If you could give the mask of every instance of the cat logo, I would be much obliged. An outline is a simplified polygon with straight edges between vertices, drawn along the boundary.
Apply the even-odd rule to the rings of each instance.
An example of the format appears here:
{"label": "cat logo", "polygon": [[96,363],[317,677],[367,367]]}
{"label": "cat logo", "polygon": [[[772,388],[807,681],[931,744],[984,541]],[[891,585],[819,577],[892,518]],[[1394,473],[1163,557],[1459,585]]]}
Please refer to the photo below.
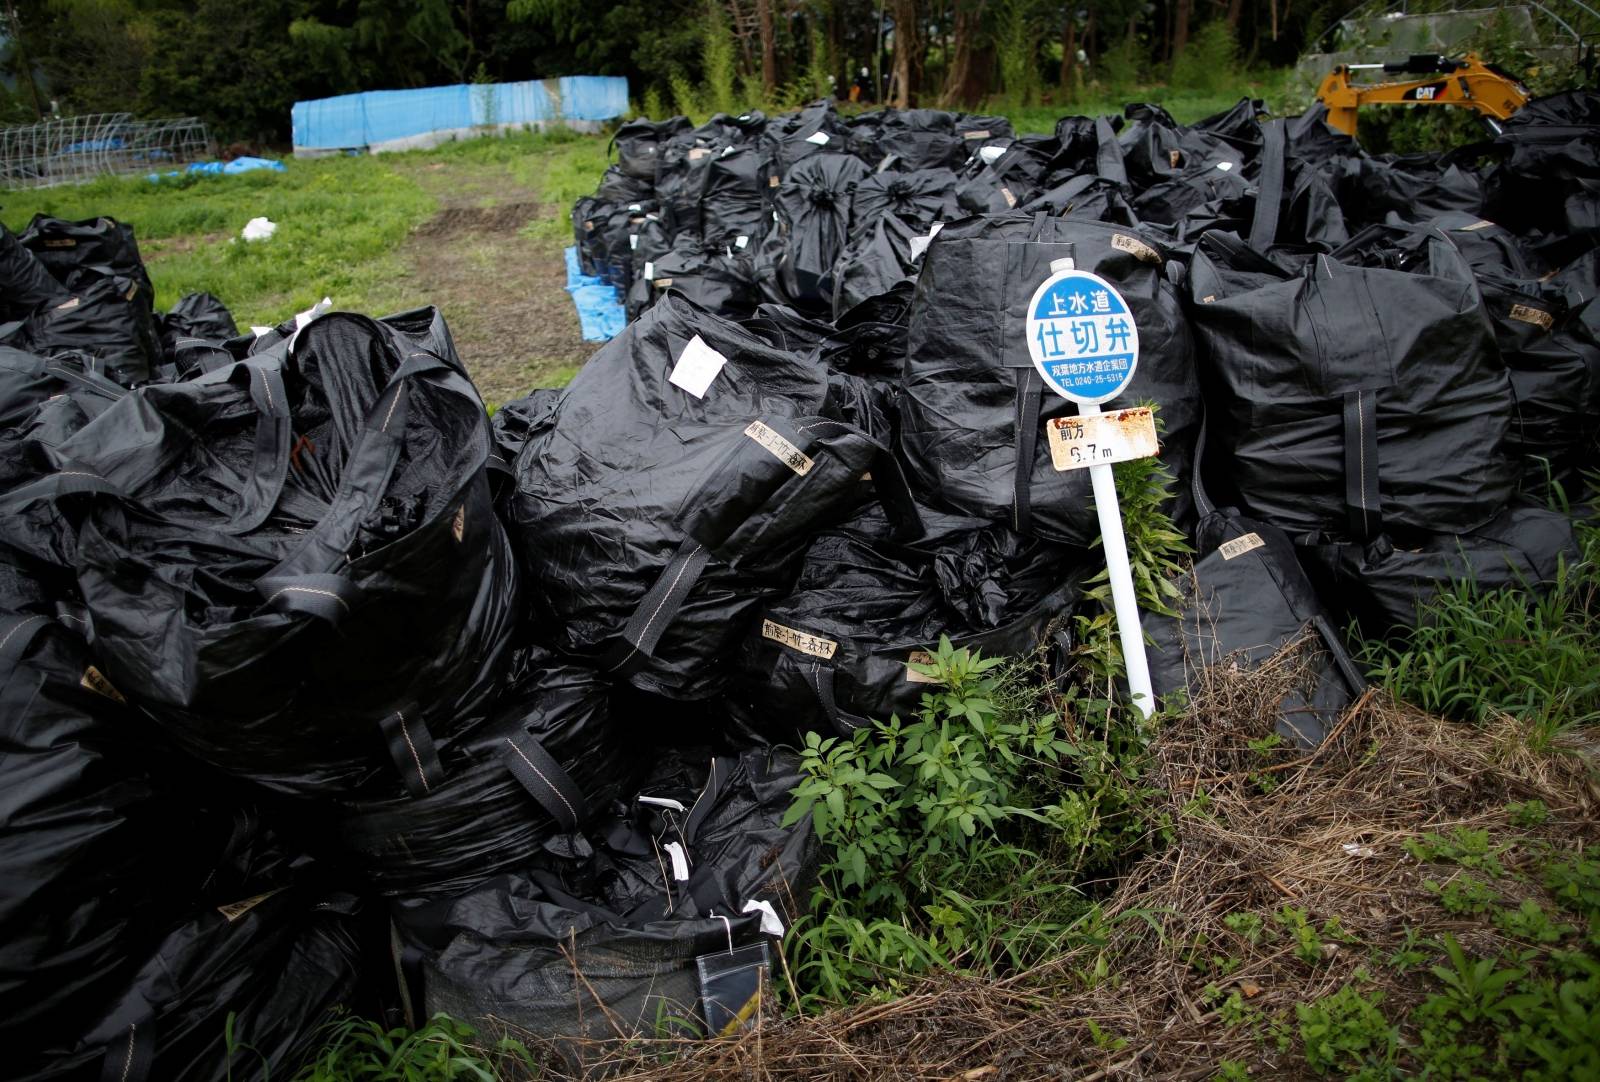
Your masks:
{"label": "cat logo", "polygon": [[459,543],[463,540],[465,524],[465,509],[463,503],[457,510],[452,521],[451,532],[456,542]]}

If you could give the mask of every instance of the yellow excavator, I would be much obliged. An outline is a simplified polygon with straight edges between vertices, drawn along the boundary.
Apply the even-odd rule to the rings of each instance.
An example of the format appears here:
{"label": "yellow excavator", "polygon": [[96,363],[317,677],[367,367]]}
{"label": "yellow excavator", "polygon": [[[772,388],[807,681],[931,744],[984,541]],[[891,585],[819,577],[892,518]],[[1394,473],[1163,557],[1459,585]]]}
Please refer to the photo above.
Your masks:
{"label": "yellow excavator", "polygon": [[[1339,65],[1321,83],[1316,97],[1328,108],[1328,124],[1352,136],[1356,136],[1358,109],[1371,105],[1442,105],[1474,109],[1497,134],[1500,128],[1499,122],[1508,118],[1524,106],[1531,95],[1519,80],[1480,59],[1476,54],[1469,53],[1459,59],[1438,55],[1413,55],[1404,60],[1383,63]],[[1371,83],[1354,81],[1354,72],[1381,71],[1385,76],[1410,75],[1422,78]]]}

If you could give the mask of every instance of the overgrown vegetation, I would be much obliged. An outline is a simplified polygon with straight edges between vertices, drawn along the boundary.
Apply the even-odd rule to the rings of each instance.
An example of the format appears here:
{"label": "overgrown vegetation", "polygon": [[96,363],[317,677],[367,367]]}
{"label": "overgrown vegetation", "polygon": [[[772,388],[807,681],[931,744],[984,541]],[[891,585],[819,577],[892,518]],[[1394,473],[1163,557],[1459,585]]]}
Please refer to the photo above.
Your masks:
{"label": "overgrown vegetation", "polygon": [[[540,1077],[540,1068],[526,1047],[509,1037],[485,1043],[469,1025],[440,1014],[416,1030],[388,1029],[373,1021],[350,1016],[334,1020],[327,1027],[327,1041],[314,1059],[294,1074],[291,1082],[496,1082],[500,1079]],[[249,1048],[235,1049],[233,1058],[236,1068],[248,1061]]]}
{"label": "overgrown vegetation", "polygon": [[1395,695],[1426,710],[1481,725],[1507,715],[1519,720],[1532,747],[1543,750],[1563,732],[1600,725],[1600,527],[1590,520],[1578,523],[1579,552],[1576,560],[1563,565],[1554,584],[1547,589],[1485,590],[1472,581],[1457,582],[1423,607],[1417,628],[1391,640],[1366,642],[1361,659],[1376,680]]}

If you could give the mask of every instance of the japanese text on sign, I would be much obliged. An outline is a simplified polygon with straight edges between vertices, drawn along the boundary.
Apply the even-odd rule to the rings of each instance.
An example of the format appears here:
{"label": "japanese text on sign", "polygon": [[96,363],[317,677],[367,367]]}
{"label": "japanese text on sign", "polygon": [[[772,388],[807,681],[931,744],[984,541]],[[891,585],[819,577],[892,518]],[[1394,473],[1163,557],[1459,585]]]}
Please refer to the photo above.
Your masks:
{"label": "japanese text on sign", "polygon": [[1047,425],[1047,438],[1054,468],[1059,471],[1079,469],[1098,464],[1108,464],[1155,456],[1159,450],[1153,414],[1149,408],[1134,408],[1110,413],[1051,419]]}
{"label": "japanese text on sign", "polygon": [[1087,272],[1065,271],[1053,275],[1037,290],[1029,307],[1026,331],[1030,356],[1049,386],[1063,396],[1082,402],[1100,402],[1115,396],[1128,384],[1136,365],[1139,346],[1135,321],[1125,301],[1108,283]]}

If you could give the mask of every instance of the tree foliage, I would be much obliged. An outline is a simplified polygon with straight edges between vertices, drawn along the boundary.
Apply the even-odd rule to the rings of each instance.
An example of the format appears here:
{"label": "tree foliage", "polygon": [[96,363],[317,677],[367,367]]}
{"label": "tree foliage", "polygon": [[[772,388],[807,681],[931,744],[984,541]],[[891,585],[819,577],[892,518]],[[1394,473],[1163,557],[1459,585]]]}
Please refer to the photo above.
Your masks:
{"label": "tree foliage", "polygon": [[35,113],[33,88],[44,112],[132,111],[147,115],[200,114],[223,141],[285,142],[293,101],[361,90],[592,74],[626,75],[636,98],[668,101],[688,95],[709,109],[803,101],[829,92],[843,98],[865,67],[864,99],[977,108],[986,99],[1064,106],[1083,87],[1116,93],[1138,76],[1183,78],[1212,71],[1217,53],[1250,62],[1287,63],[1314,34],[1353,6],[1353,0],[1327,0],[1293,5],[1280,0],[859,0],[0,0],[0,25],[7,40],[0,61],[15,89],[0,93],[0,117],[19,120]]}

